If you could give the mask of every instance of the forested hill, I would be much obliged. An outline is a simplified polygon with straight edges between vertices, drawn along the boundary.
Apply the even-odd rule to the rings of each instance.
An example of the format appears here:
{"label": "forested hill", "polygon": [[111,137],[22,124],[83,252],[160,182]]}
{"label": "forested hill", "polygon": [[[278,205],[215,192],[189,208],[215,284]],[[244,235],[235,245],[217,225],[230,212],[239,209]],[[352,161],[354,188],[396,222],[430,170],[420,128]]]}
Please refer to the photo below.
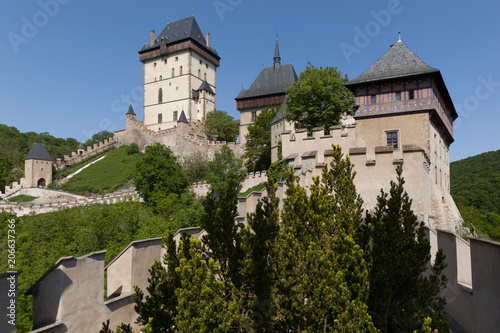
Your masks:
{"label": "forested hill", "polygon": [[38,133],[32,132],[22,133],[16,128],[0,124],[0,189],[3,190],[4,186],[8,185],[12,182],[17,180],[24,175],[24,159],[27,155],[33,143],[43,143],[54,161],[57,158],[69,154],[77,149],[78,145],[78,141],[73,138],[64,139],[55,137],[46,132],[42,133]]}
{"label": "forested hill", "polygon": [[466,223],[472,223],[481,237],[487,236],[493,240],[500,241],[500,150],[496,150],[478,155],[454,162],[450,163],[451,185],[451,193]]}

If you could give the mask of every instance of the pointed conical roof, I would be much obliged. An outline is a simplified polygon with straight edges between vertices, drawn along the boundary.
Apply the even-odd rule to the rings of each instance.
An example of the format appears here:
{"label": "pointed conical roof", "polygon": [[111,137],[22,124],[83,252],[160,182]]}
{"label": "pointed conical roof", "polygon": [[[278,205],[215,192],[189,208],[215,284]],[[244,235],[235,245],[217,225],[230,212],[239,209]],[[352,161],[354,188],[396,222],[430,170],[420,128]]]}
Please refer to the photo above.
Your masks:
{"label": "pointed conical roof", "polygon": [[126,115],[134,115],[134,116],[136,115],[131,104],[130,104],[127,112]]}
{"label": "pointed conical roof", "polygon": [[52,161],[52,159],[46,149],[44,145],[40,143],[34,143],[31,149],[25,159],[26,160],[31,159]]}
{"label": "pointed conical roof", "polygon": [[425,64],[420,58],[405,45],[402,41],[398,41],[393,45],[374,63],[362,74],[348,83],[350,85],[362,83],[415,75],[421,74],[438,72],[438,70]]}
{"label": "pointed conical roof", "polygon": [[214,92],[207,81],[205,79],[201,84],[199,88],[198,87],[197,91],[207,90],[206,91],[211,93],[214,94],[215,94]]}
{"label": "pointed conical roof", "polygon": [[178,120],[177,119],[177,123],[181,123],[182,122],[187,124],[190,122],[188,122],[184,112],[184,109],[183,111],[182,109],[181,114]]}
{"label": "pointed conical roof", "polygon": [[84,147],[83,143],[80,142],[78,148],[79,149],[84,149]]}

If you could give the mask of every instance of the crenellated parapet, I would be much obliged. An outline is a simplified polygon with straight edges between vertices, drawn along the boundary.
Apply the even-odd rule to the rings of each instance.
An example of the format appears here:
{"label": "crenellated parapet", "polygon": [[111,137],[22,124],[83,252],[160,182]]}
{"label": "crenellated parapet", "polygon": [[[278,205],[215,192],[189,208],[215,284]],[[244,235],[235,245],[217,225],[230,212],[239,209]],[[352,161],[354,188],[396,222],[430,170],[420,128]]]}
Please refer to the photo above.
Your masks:
{"label": "crenellated parapet", "polygon": [[[247,174],[244,179],[240,186],[240,192],[244,192],[253,187],[263,183],[267,182],[267,171],[263,170],[264,171],[259,171],[252,173]],[[201,182],[192,183],[191,188],[197,196],[206,196],[210,189],[210,184],[205,181]]]}
{"label": "crenellated parapet", "polygon": [[447,266],[442,273],[449,279],[447,285],[442,293],[446,298],[447,303],[445,309],[447,318],[455,328],[457,332],[496,332],[500,326],[500,316],[498,315],[500,307],[500,258],[500,243],[492,241],[471,237],[467,240],[454,233],[444,230],[427,230],[428,235],[431,245],[432,261],[437,250],[442,249],[446,257]]}
{"label": "crenellated parapet", "polygon": [[74,164],[96,155],[105,151],[112,148],[117,147],[118,143],[118,139],[115,135],[114,137],[108,138],[103,141],[88,147],[84,150],[80,150],[76,152],[72,152],[71,155],[64,155],[63,158],[58,158],[54,166],[57,172],[59,171]]}
{"label": "crenellated parapet", "polygon": [[16,214],[18,216],[23,216],[28,215],[32,212],[37,214],[53,212],[65,209],[90,205],[95,204],[110,204],[128,201],[142,201],[142,199],[136,190],[122,190],[116,192],[103,195],[98,195],[93,197],[83,198],[76,198],[61,200],[56,200],[43,203],[28,203],[10,204],[0,205],[0,212],[7,212]]}
{"label": "crenellated parapet", "polygon": [[154,131],[143,124],[143,122],[136,119],[135,115],[129,114],[126,117],[126,129],[115,132],[115,136],[119,142],[119,145],[129,145],[132,143],[138,144],[140,150],[144,151],[145,147],[159,143],[166,145],[181,159],[195,152],[200,152],[204,154],[211,160],[216,152],[220,150],[222,146],[226,145],[232,149],[236,157],[242,157],[245,146],[238,143],[221,141],[209,141],[203,131],[203,122],[199,121],[195,121],[188,123],[179,122],[176,127]]}

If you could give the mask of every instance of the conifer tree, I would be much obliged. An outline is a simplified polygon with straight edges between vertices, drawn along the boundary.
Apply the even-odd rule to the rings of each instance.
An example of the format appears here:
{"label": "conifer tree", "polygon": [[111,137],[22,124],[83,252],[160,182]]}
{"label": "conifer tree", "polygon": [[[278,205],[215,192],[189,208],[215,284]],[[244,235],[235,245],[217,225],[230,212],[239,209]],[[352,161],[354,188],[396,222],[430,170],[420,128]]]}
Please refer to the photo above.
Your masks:
{"label": "conifer tree", "polygon": [[184,246],[184,242],[179,242],[180,251],[179,266],[175,269],[180,278],[181,283],[179,288],[176,289],[175,294],[178,300],[177,313],[175,319],[175,323],[177,332],[227,332],[231,326],[232,319],[237,312],[230,297],[227,297],[226,292],[228,282],[219,281],[218,277],[220,273],[218,263],[212,258],[206,260],[202,260],[201,249],[201,242],[191,239],[190,241],[189,257],[184,257],[185,251],[182,250]]}
{"label": "conifer tree", "polygon": [[[310,196],[297,182],[297,178],[289,172],[286,184],[287,188],[282,215],[282,226],[277,244],[277,270],[276,331],[303,331],[312,332],[357,331],[372,332],[376,331],[365,303],[368,296],[368,286],[366,265],[361,248],[354,242],[353,235],[360,222],[361,198],[357,195],[353,182],[354,175],[348,156],[344,159],[339,147],[333,146],[333,162],[323,168],[321,183],[319,177],[313,178],[313,183],[310,187]],[[340,190],[333,194],[332,190]]]}
{"label": "conifer tree", "polygon": [[438,250],[434,264],[431,268],[430,274],[424,275],[430,262],[430,243],[426,236],[423,222],[418,222],[417,217],[411,209],[412,201],[404,190],[403,168],[401,164],[396,168],[397,174],[397,182],[391,182],[391,187],[389,193],[382,191],[378,198],[378,202],[373,214],[367,214],[366,221],[366,226],[362,243],[367,253],[367,260],[369,264],[370,293],[368,301],[368,305],[375,324],[382,332],[404,332],[416,330],[423,326],[425,317],[431,317],[433,328],[438,328],[441,333],[449,331],[449,326],[443,318],[443,312],[445,300],[437,295],[446,285],[447,278],[441,274],[445,267],[443,250]]}

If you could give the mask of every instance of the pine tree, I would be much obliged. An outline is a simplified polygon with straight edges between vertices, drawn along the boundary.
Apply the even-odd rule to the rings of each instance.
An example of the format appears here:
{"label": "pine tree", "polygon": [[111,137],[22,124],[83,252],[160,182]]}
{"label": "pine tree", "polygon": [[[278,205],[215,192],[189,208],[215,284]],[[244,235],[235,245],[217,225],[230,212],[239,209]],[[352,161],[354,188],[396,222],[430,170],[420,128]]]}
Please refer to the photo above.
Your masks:
{"label": "pine tree", "polygon": [[397,182],[391,182],[391,187],[389,193],[382,191],[378,198],[378,202],[373,214],[367,214],[366,221],[366,227],[362,243],[367,253],[367,260],[369,264],[369,272],[370,290],[368,305],[375,325],[384,332],[403,332],[416,330],[422,327],[425,318],[429,316],[433,319],[433,328],[438,328],[441,333],[449,331],[449,327],[443,318],[444,299],[438,296],[440,290],[446,286],[447,278],[441,274],[445,266],[442,250],[438,251],[430,273],[428,277],[424,275],[430,261],[430,243],[426,236],[423,222],[418,222],[417,217],[411,209],[411,200],[403,188],[402,165],[398,165],[396,169],[397,175]]}
{"label": "pine tree", "polygon": [[[361,201],[354,188],[352,167],[348,158],[343,158],[340,148],[333,146],[333,162],[323,168],[321,183],[319,177],[313,178],[313,183],[310,187],[310,195],[298,185],[297,178],[289,172],[286,184],[287,188],[282,215],[282,226],[277,244],[277,298],[276,329],[280,331],[305,331],[309,332],[328,331],[375,331],[365,303],[368,296],[368,285],[366,264],[363,258],[363,252],[352,238],[360,222]],[[340,192],[333,193],[334,189]]]}

